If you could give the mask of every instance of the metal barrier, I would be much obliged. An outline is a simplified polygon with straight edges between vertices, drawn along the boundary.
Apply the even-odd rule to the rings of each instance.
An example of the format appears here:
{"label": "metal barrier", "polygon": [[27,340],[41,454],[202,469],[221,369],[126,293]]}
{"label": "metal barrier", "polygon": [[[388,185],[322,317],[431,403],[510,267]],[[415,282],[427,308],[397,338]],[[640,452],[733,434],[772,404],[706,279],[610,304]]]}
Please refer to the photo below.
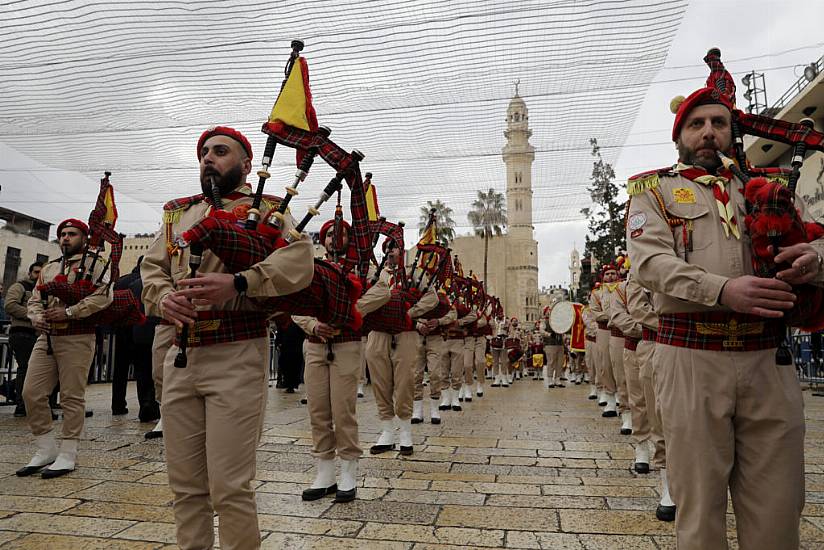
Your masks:
{"label": "metal barrier", "polygon": [[798,372],[800,383],[807,383],[815,396],[824,396],[824,332],[810,333],[799,332],[792,336],[792,349],[796,368]]}

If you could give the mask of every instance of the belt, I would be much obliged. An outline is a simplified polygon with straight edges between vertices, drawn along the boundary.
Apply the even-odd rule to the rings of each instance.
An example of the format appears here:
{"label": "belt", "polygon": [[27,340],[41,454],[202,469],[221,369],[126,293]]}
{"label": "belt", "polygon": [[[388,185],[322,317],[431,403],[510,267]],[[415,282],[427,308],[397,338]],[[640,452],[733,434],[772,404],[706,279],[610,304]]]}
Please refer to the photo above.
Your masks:
{"label": "belt", "polygon": [[588,341],[592,342],[596,342],[596,337],[587,335],[585,335],[585,339]]}
{"label": "belt", "polygon": [[642,340],[639,338],[626,336],[624,342],[624,348],[631,351],[636,351],[638,343]]}
{"label": "belt", "polygon": [[777,348],[785,336],[786,330],[784,324],[779,321],[756,316],[731,312],[707,312],[703,313],[680,313],[659,315],[659,324],[656,343],[701,350],[722,351],[753,351]]}
{"label": "belt", "polygon": [[[218,311],[197,311],[197,320],[194,327],[190,329],[187,343],[188,347],[198,347],[264,337],[268,335],[268,314],[262,312],[244,311]],[[175,336],[175,345],[179,345],[180,333]]]}
{"label": "belt", "polygon": [[325,342],[316,336],[307,336],[307,340],[311,343],[322,344],[330,343],[332,344],[336,344],[352,342],[361,342],[361,337],[360,333],[354,333],[352,334],[342,334],[338,335],[333,338],[326,341]]}
{"label": "belt", "polygon": [[623,332],[619,329],[614,327],[612,327],[608,330],[610,330],[610,335],[613,337],[623,338],[624,336]]}
{"label": "belt", "polygon": [[609,330],[608,323],[605,321],[597,321],[597,325],[599,329],[604,330]]}
{"label": "belt", "polygon": [[657,338],[657,331],[655,330],[649,329],[645,327],[642,327],[642,340],[653,342],[655,342]]}

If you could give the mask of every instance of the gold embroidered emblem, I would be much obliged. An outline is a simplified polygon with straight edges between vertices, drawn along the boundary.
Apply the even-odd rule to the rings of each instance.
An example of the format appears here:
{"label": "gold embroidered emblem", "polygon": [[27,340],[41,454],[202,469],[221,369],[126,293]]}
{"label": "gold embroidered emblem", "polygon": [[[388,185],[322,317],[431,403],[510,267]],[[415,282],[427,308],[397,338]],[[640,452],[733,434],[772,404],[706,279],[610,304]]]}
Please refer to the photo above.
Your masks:
{"label": "gold embroidered emblem", "polygon": [[189,336],[187,341],[188,345],[194,345],[200,343],[200,339],[199,334],[203,332],[217,331],[221,323],[221,319],[214,319],[212,320],[206,320],[196,321],[193,330],[189,330]]}
{"label": "gold embroidered emblem", "polygon": [[694,190],[687,188],[674,188],[672,191],[674,199],[676,203],[685,204],[696,204],[696,198]]}
{"label": "gold embroidered emblem", "polygon": [[725,336],[729,338],[722,341],[722,346],[726,348],[743,348],[742,336],[762,334],[764,330],[764,322],[744,323],[738,323],[738,320],[733,319],[726,323],[707,323],[701,322],[697,323],[697,332],[702,335]]}

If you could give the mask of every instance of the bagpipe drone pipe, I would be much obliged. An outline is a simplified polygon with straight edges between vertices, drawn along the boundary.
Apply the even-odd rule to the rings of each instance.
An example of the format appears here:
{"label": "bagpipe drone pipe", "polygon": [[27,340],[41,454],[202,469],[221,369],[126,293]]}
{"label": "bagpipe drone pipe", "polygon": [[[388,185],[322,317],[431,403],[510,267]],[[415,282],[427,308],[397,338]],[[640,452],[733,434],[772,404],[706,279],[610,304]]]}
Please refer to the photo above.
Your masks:
{"label": "bagpipe drone pipe", "polygon": [[[788,267],[775,264],[774,259],[780,248],[824,238],[824,225],[804,221],[795,203],[795,192],[806,153],[811,150],[824,152],[824,134],[813,129],[813,120],[807,119],[794,123],[732,109],[733,154],[737,163],[719,152],[723,165],[730,170],[743,182],[746,205],[745,223],[751,238],[753,267],[756,275],[763,277],[774,277],[777,272]],[[797,298],[795,306],[785,314],[783,320],[787,326],[813,331],[824,329],[824,289],[808,284],[793,286]],[[744,153],[743,137],[746,133],[792,146],[791,168],[786,178],[781,177],[787,170],[750,168]],[[720,58],[719,49],[711,49],[704,60],[712,70],[706,86],[713,87],[734,100],[734,85]]]}

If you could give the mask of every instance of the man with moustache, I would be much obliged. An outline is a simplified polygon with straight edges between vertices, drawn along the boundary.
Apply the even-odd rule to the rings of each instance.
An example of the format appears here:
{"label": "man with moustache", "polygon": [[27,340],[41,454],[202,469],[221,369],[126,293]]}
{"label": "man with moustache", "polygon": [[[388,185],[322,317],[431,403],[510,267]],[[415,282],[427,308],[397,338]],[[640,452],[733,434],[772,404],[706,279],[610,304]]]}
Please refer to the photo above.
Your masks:
{"label": "man with moustache", "polygon": [[[631,270],[639,283],[653,292],[653,305],[659,317],[653,361],[667,450],[667,476],[675,505],[678,549],[727,549],[727,491],[729,487],[735,513],[739,548],[797,549],[799,545],[799,521],[804,502],[804,427],[803,400],[794,367],[777,360],[776,351],[786,334],[781,318],[796,300],[792,285],[824,282],[822,264],[823,241],[799,244],[776,251],[775,264],[785,264],[773,279],[753,276],[750,241],[744,224],[745,206],[741,183],[720,165],[718,151],[731,155],[734,96],[709,84],[685,98],[676,98],[671,106],[676,115],[672,131],[680,161],[671,168],[649,172],[631,178],[628,187],[631,198],[627,226]],[[805,217],[802,200],[795,201]]]}
{"label": "man with moustache", "polygon": [[[112,300],[110,289],[104,276],[104,284],[72,306],[68,306],[56,297],[48,296],[46,305],[36,285],[28,302],[28,315],[33,327],[41,332],[34,346],[22,391],[29,426],[36,439],[37,452],[28,464],[15,473],[22,478],[41,471],[44,479],[58,477],[74,471],[79,440],[83,432],[85,417],[85,391],[89,369],[95,351],[95,327],[91,324],[82,323],[82,319],[107,308]],[[88,225],[78,219],[66,219],[58,225],[57,232],[63,256],[46,264],[40,273],[39,284],[52,282],[59,276],[66,276],[69,284],[74,283],[82,272],[89,270],[93,261],[91,255],[87,256],[82,271],[83,250],[89,235]],[[52,416],[49,397],[59,382],[63,414],[62,441],[58,452],[52,427]],[[93,281],[98,281],[104,269],[104,262],[94,262]]]}
{"label": "man with moustache", "polygon": [[[307,236],[271,253],[266,259],[237,274],[227,272],[223,263],[209,250],[204,251],[196,278],[187,278],[189,249],[177,246],[176,237],[215,211],[210,183],[215,182],[223,198],[223,208],[244,219],[253,194],[245,179],[251,170],[252,148],[246,137],[234,129],[218,126],[203,132],[197,144],[202,194],[171,201],[164,206],[163,226],[140,266],[144,286],[142,296],[148,310],[156,311],[179,328],[189,324],[188,363],[184,369],[174,367],[180,333],[165,356],[162,407],[166,460],[177,531],[177,545],[182,549],[203,549],[214,547],[214,511],[219,517],[220,548],[236,550],[260,548],[260,540],[254,491],[250,485],[255,473],[256,450],[262,427],[268,387],[268,315],[255,299],[294,293],[309,285],[313,274],[313,248]],[[277,199],[266,199],[260,209],[264,219],[277,205]],[[294,222],[287,216],[282,231],[288,232]]]}

